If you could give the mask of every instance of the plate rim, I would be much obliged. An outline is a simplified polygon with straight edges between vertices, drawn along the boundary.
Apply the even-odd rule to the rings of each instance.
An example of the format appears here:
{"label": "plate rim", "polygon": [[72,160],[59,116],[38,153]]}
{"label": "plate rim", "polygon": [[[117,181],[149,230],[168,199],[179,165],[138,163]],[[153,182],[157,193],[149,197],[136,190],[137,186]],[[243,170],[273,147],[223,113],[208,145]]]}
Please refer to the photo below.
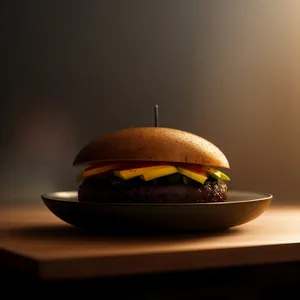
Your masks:
{"label": "plate rim", "polygon": [[266,192],[258,192],[236,189],[227,192],[239,192],[260,194],[262,197],[257,197],[253,199],[243,200],[232,201],[220,202],[198,203],[123,203],[113,202],[109,203],[99,202],[81,202],[72,200],[64,199],[57,199],[51,198],[51,195],[58,193],[79,193],[75,190],[63,190],[51,192],[46,192],[41,194],[40,196],[43,201],[50,201],[64,203],[71,203],[76,205],[80,205],[84,204],[100,206],[200,206],[223,205],[230,205],[239,204],[252,202],[265,201],[272,201],[274,197],[273,194]]}

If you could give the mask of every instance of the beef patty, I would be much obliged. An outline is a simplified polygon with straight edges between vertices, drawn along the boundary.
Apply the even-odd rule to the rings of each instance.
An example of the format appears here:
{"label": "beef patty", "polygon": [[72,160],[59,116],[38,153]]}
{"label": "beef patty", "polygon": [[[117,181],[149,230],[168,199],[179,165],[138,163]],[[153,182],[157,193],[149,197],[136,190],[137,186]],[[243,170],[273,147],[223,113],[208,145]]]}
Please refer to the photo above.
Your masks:
{"label": "beef patty", "polygon": [[84,202],[120,203],[196,203],[225,202],[227,199],[227,185],[222,181],[209,177],[204,185],[185,177],[185,183],[183,180],[183,176],[178,174],[168,176],[146,182],[139,178],[127,180],[123,180],[111,175],[104,176],[102,175],[89,177],[84,180],[79,187],[78,192],[79,201]]}

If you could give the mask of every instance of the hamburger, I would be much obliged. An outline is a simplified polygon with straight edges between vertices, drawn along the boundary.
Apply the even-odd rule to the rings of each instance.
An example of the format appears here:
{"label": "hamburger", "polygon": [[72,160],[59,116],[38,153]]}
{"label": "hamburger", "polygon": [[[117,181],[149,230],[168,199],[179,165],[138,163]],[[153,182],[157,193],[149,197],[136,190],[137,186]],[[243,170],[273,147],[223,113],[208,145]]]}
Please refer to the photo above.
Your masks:
{"label": "hamburger", "polygon": [[223,202],[227,201],[227,183],[231,179],[219,169],[230,169],[229,163],[223,152],[211,142],[202,137],[179,129],[160,127],[134,127],[119,130],[97,138],[93,140],[83,147],[76,156],[73,162],[73,166],[80,166],[84,169],[77,175],[78,189],[78,200],[82,202],[123,203],[200,203]]}

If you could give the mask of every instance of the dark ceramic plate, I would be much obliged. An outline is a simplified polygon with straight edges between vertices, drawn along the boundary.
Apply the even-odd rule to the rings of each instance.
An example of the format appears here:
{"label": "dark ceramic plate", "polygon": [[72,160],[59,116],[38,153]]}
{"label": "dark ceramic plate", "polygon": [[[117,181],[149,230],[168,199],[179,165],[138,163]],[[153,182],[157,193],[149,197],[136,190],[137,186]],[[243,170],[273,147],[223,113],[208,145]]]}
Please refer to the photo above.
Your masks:
{"label": "dark ceramic plate", "polygon": [[220,203],[182,204],[124,204],[116,203],[112,204],[102,203],[87,203],[79,202],[76,191],[55,192],[44,194],[41,197],[44,203],[52,213],[62,220],[74,226],[86,229],[99,230],[143,230],[147,229],[154,230],[182,231],[223,230],[249,222],[260,216],[269,206],[273,197],[271,194],[233,190],[228,192],[228,201]]}

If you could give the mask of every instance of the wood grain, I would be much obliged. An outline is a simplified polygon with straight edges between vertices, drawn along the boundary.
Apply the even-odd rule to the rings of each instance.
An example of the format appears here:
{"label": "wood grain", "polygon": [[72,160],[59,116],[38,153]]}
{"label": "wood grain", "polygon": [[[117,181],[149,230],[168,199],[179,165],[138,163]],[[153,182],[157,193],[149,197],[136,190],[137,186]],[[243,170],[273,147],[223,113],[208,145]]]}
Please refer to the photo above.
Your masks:
{"label": "wood grain", "polygon": [[189,270],[219,267],[294,261],[300,260],[300,207],[272,207],[257,219],[247,224],[232,229],[222,233],[204,234],[157,236],[102,236],[83,232],[64,223],[56,217],[42,205],[18,207],[20,206],[0,207],[0,264],[46,279],[73,278],[85,278],[170,271]]}

